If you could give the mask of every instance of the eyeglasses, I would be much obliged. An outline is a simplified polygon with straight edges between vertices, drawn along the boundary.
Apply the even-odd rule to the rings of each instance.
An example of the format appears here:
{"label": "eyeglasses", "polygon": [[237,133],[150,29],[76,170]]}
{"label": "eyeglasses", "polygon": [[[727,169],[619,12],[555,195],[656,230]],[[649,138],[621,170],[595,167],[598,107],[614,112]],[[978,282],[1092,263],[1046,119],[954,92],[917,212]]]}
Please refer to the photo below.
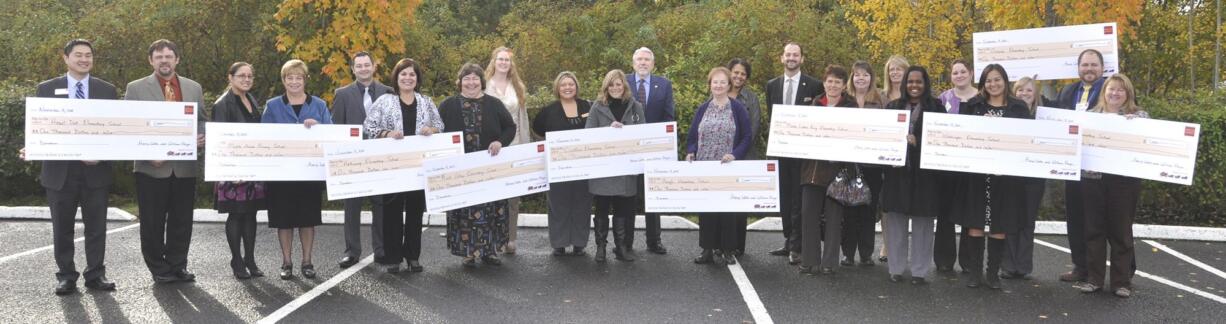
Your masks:
{"label": "eyeglasses", "polygon": [[255,78],[254,75],[246,74],[236,74],[238,75],[233,75],[234,78],[241,79],[247,79],[252,80]]}

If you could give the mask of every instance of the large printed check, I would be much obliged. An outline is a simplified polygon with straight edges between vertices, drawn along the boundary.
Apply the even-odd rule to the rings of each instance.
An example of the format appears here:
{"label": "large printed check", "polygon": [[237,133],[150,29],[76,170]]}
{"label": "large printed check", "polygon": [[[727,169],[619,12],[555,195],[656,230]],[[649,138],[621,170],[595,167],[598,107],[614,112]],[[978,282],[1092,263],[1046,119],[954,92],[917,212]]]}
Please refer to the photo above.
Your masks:
{"label": "large printed check", "polygon": [[1078,125],[1055,121],[958,115],[939,113],[926,113],[923,117],[923,131],[920,167],[927,169],[1066,180],[1080,180],[1081,137]]}
{"label": "large printed check", "polygon": [[560,182],[617,176],[643,174],[643,162],[677,160],[677,135],[675,122],[623,126],[622,128],[609,127],[552,132],[546,133],[546,155],[548,159],[549,182]]}
{"label": "large printed check", "polygon": [[327,179],[322,144],[334,142],[356,142],[362,139],[361,127],[357,125],[315,125],[308,129],[300,124],[218,123],[210,121],[206,135],[205,181],[322,181]]}
{"label": "large printed check", "polygon": [[986,32],[973,33],[973,58],[974,74],[976,81],[986,65],[993,63],[1000,64],[1007,70],[1011,80],[1016,80],[1022,77],[1038,75],[1038,80],[1073,79],[1079,78],[1077,64],[1078,55],[1086,49],[1095,49],[1102,53],[1104,75],[1109,76],[1119,71],[1118,46],[1117,36],[1119,31],[1115,22],[1095,24]]}
{"label": "large printed check", "polygon": [[767,148],[767,156],[891,165],[900,166],[905,164],[910,111],[893,110],[776,105],[772,113]]}
{"label": "large printed check", "polygon": [[1128,119],[1119,115],[1074,111],[1040,106],[1037,111],[1037,119],[1052,120],[1079,124],[1082,132],[1082,169],[1099,172],[1186,185],[1192,184],[1196,160],[1200,126],[1196,124],[1141,118]]}
{"label": "large printed check", "polygon": [[426,184],[422,168],[423,162],[428,159],[464,154],[460,131],[424,136],[408,136],[400,140],[390,138],[340,143],[327,143],[323,145],[327,176],[326,180],[328,199],[335,200],[417,190],[422,190]]}
{"label": "large printed check", "polygon": [[25,147],[27,160],[197,160],[197,103],[182,102],[106,100],[92,100],[27,97],[26,101],[25,128]]}
{"label": "large printed check", "polygon": [[753,160],[724,163],[717,161],[701,161],[691,162],[679,161],[646,163],[644,188],[645,198],[645,211],[650,212],[779,212],[779,184],[776,160]]}
{"label": "large printed check", "polygon": [[534,143],[504,147],[497,156],[490,156],[486,150],[435,159],[426,160],[423,165],[426,182],[425,192],[428,212],[435,213],[510,198],[546,191],[550,188],[546,174],[545,151],[544,144]]}

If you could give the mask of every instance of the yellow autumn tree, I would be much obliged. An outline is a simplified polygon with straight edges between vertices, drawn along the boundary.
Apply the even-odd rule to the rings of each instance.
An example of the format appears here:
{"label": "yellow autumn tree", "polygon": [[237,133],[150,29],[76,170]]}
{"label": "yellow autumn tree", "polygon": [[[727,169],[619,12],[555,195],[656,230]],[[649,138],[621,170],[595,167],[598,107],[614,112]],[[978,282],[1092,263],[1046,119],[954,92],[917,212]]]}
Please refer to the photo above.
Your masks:
{"label": "yellow autumn tree", "polygon": [[973,27],[975,1],[894,0],[842,0],[846,18],[858,31],[859,39],[867,48],[881,69],[885,58],[897,54],[905,56],[912,65],[920,65],[926,67],[935,80],[946,72],[948,63],[954,59],[966,57],[965,49],[969,49]]}
{"label": "yellow autumn tree", "polygon": [[413,15],[422,0],[317,1],[305,0],[285,0],[279,5],[269,28],[276,33],[276,49],[292,58],[300,59],[319,69],[324,78],[313,81],[309,86],[327,100],[331,100],[331,90],[352,81],[348,60],[352,52],[367,51],[374,56],[381,72],[387,73],[392,61],[405,53],[406,45],[403,36],[404,29],[413,21]]}
{"label": "yellow autumn tree", "polygon": [[1029,1],[1007,0],[981,0],[980,4],[984,12],[984,18],[994,30],[1001,30],[1112,22],[1116,22],[1122,37],[1134,38],[1132,28],[1141,18],[1145,0],[1039,0]]}

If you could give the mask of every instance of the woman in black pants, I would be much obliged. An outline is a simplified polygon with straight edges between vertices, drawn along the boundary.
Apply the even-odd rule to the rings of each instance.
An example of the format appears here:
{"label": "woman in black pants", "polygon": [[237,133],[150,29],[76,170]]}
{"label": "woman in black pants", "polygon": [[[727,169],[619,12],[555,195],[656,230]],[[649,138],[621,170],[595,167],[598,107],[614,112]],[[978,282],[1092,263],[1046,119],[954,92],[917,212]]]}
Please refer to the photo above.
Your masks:
{"label": "woman in black pants", "polygon": [[[399,61],[393,70],[395,94],[383,94],[371,105],[364,123],[366,133],[375,138],[393,138],[399,140],[404,138],[406,128],[412,127],[413,133],[422,136],[429,136],[440,131],[444,125],[437,108],[429,97],[416,92],[421,68],[419,63],[407,58]],[[383,217],[383,234],[384,256],[375,261],[385,266],[387,273],[397,273],[402,260],[406,261],[410,272],[421,272],[423,268],[418,261],[421,248],[421,221],[426,208],[424,190],[384,194],[383,214],[377,217]]]}
{"label": "woman in black pants", "polygon": [[[861,266],[875,266],[872,256],[875,243],[875,227],[879,206],[883,177],[883,169],[879,166],[861,164],[861,170],[863,179],[870,190],[872,200],[865,210],[858,214],[850,214],[844,215],[842,230],[842,250],[844,258],[840,265],[847,266],[855,265],[855,257],[858,251]],[[850,79],[847,83],[847,93],[855,99],[851,101],[858,108],[879,109],[883,107],[885,99],[879,90],[874,87],[876,81],[870,64],[863,61],[858,61],[853,64]]]}

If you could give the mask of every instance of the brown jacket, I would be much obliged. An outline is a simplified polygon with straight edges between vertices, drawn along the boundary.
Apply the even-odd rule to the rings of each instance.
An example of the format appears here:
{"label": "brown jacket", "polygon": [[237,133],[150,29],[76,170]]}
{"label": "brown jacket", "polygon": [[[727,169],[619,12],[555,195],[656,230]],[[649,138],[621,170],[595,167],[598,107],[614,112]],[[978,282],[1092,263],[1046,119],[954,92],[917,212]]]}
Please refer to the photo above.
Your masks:
{"label": "brown jacket", "polygon": [[[820,160],[803,160],[800,167],[801,185],[808,185],[827,186],[844,166],[844,163],[840,162]],[[857,108],[856,100],[848,94],[844,93],[836,107]],[[814,105],[820,105],[820,101],[825,99],[824,95],[820,100],[814,100]],[[817,106],[813,109],[821,109],[826,107]]]}

